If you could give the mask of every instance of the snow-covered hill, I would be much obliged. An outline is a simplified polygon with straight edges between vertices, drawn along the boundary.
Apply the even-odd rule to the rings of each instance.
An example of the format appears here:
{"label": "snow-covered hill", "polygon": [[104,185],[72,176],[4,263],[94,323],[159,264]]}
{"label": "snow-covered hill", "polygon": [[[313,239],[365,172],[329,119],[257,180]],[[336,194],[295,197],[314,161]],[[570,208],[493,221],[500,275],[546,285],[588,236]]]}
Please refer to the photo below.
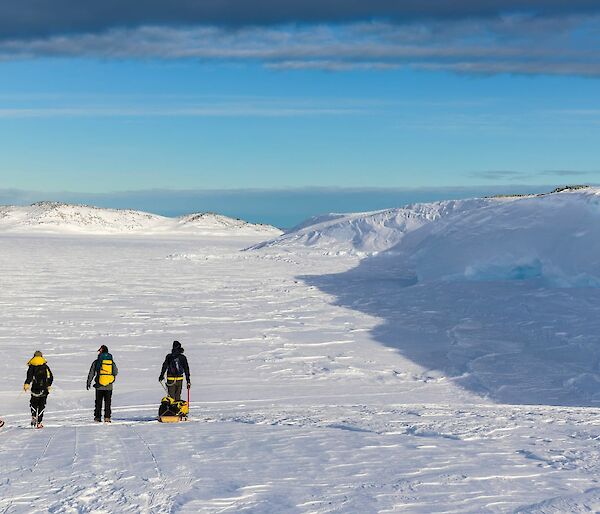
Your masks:
{"label": "snow-covered hill", "polygon": [[484,207],[493,204],[510,202],[513,197],[498,199],[478,199],[456,200],[410,205],[406,207],[372,212],[341,214],[334,213],[312,218],[294,228],[277,238],[257,245],[254,249],[271,247],[278,248],[293,248],[308,247],[319,252],[333,254],[343,254],[370,255],[387,250],[399,244],[407,234],[438,220],[460,213]]}
{"label": "snow-covered hill", "polygon": [[39,230],[48,231],[105,232],[130,232],[140,230],[152,230],[168,222],[168,218],[148,213],[130,210],[105,209],[81,205],[75,205],[53,202],[40,202],[27,206],[0,206],[0,231],[35,231]]}
{"label": "snow-covered hill", "polygon": [[600,188],[570,189],[543,195],[474,199],[417,204],[403,208],[369,213],[333,214],[310,220],[276,239],[259,244],[255,248],[284,248],[289,250],[305,247],[327,254],[393,255],[395,268],[402,268],[404,275],[411,274],[419,281],[446,279],[455,280],[503,280],[540,279],[547,285],[564,286],[600,286]]}
{"label": "snow-covered hill", "polygon": [[281,230],[269,225],[261,224],[252,224],[240,219],[230,217],[210,212],[196,213],[183,216],[177,219],[177,224],[176,226],[178,230],[187,230],[209,234],[220,233],[226,234],[231,233],[239,233],[264,234],[264,237],[271,237],[275,234],[281,234]]}
{"label": "snow-covered hill", "polygon": [[575,287],[600,286],[600,188],[589,188],[584,190],[566,191],[544,195],[516,198],[508,202],[493,202],[440,219],[410,234],[393,249],[401,254],[400,261],[414,272],[420,282],[443,279],[484,281],[532,279],[546,286]]}
{"label": "snow-covered hill", "polygon": [[254,224],[212,213],[200,213],[187,215],[179,218],[171,218],[134,210],[109,209],[80,205],[75,205],[53,202],[40,202],[27,206],[0,206],[0,232],[42,232],[65,233],[116,234],[153,234],[182,232],[205,235],[248,235],[263,234],[265,238],[278,235],[282,232],[273,226]]}

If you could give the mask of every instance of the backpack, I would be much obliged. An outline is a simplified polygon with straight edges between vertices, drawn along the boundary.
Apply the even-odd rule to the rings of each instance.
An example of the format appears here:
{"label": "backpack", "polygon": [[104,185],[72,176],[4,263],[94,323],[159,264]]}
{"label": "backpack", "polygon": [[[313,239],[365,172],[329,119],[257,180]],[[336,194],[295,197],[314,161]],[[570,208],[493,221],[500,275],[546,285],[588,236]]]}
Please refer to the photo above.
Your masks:
{"label": "backpack", "polygon": [[32,391],[35,387],[36,391],[42,391],[47,389],[49,380],[49,370],[46,364],[35,366],[34,367],[32,383]]}
{"label": "backpack", "polygon": [[170,361],[169,359],[168,371],[167,375],[169,376],[176,377],[183,376],[184,370],[180,360],[181,354],[179,354],[171,357]]}
{"label": "backpack", "polygon": [[106,386],[111,384],[115,381],[115,377],[113,373],[113,362],[111,354],[104,354],[103,356],[99,357],[97,366],[98,372],[98,384],[101,386]]}

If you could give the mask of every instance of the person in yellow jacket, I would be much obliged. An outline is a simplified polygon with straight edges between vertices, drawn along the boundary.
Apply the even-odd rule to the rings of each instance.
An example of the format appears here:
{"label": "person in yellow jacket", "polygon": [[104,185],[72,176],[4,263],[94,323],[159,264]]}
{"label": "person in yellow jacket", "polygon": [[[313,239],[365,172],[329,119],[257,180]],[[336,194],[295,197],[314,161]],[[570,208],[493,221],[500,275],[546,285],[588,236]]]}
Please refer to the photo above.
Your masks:
{"label": "person in yellow jacket", "polygon": [[31,426],[38,428],[43,428],[42,421],[46,406],[47,397],[50,391],[53,381],[53,375],[44,358],[41,351],[36,351],[32,359],[28,361],[28,369],[26,378],[23,388],[26,391],[31,390],[30,408],[32,417],[31,422]]}
{"label": "person in yellow jacket", "polygon": [[106,345],[102,345],[98,350],[98,358],[92,362],[88,375],[87,382],[87,389],[88,391],[95,377],[94,389],[96,389],[95,400],[94,421],[101,422],[102,403],[104,402],[104,420],[107,424],[111,422],[111,410],[113,383],[118,373],[118,369],[116,364]]}

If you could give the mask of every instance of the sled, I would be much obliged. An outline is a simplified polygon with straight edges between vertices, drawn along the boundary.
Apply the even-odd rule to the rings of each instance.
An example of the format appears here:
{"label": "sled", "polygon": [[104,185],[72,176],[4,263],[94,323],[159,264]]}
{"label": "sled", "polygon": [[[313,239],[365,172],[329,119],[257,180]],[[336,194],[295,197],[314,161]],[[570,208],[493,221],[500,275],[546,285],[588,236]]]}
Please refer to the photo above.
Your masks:
{"label": "sled", "polygon": [[164,415],[158,417],[158,421],[164,423],[174,423],[182,421],[187,421],[186,417],[175,416],[171,415]]}
{"label": "sled", "polygon": [[187,417],[189,410],[187,401],[175,400],[168,396],[167,396],[162,399],[158,412],[158,421],[165,423],[175,423],[180,421],[187,420]]}

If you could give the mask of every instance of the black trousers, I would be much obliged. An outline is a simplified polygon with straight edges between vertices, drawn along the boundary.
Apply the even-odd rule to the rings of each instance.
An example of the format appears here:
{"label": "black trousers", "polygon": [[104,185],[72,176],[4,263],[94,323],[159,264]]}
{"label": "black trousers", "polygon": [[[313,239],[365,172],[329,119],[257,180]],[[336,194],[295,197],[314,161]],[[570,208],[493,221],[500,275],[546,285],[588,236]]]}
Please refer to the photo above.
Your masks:
{"label": "black trousers", "polygon": [[177,401],[181,400],[182,385],[183,381],[181,380],[174,380],[172,381],[168,380],[166,381],[168,395],[172,398]]}
{"label": "black trousers", "polygon": [[37,396],[32,395],[30,401],[30,406],[32,418],[36,418],[38,423],[42,422],[44,412],[46,405],[47,395]]}
{"label": "black trousers", "polygon": [[95,402],[94,419],[101,419],[102,403],[104,400],[104,414],[105,418],[111,418],[111,410],[112,390],[104,390],[96,389],[95,394]]}

